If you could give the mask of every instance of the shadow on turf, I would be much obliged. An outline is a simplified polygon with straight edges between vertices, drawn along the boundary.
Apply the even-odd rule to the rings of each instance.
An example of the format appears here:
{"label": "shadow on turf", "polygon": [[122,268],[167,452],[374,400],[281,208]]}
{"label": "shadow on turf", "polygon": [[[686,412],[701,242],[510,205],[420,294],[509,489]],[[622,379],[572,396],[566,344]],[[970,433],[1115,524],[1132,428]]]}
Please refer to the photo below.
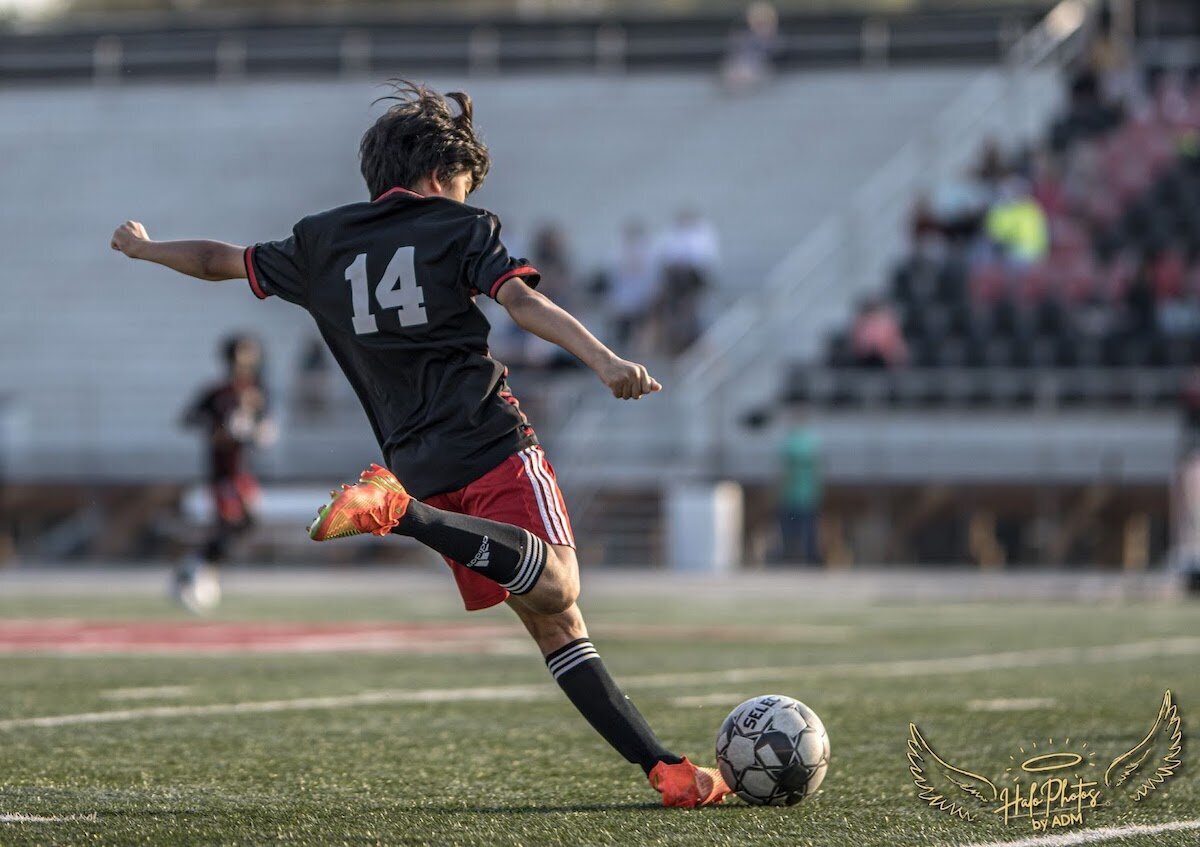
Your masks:
{"label": "shadow on turf", "polygon": [[[659,803],[610,803],[576,804],[549,806],[527,804],[521,805],[465,806],[453,805],[421,805],[420,810],[425,811],[461,814],[465,813],[485,815],[544,814],[557,814],[573,812],[611,812],[616,811],[661,813],[664,809]],[[710,814],[723,810],[736,809],[737,805],[723,805],[706,808],[703,813]]]}

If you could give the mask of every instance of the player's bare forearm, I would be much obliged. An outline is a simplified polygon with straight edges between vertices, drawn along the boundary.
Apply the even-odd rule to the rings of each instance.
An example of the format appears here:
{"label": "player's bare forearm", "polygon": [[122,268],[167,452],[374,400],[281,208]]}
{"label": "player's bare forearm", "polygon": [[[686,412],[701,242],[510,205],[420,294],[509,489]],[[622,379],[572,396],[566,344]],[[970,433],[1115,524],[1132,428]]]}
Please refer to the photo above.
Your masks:
{"label": "player's bare forearm", "polygon": [[644,366],[621,359],[599,340],[573,316],[544,296],[530,288],[521,279],[512,279],[502,287],[497,298],[517,324],[527,331],[561,347],[582,361],[612,390],[613,395],[621,399],[637,399],[646,394],[661,390],[661,385],[649,375]]}
{"label": "player's bare forearm", "polygon": [[203,240],[154,241],[149,238],[144,227],[136,221],[127,221],[114,232],[111,243],[112,249],[119,251],[130,257],[160,264],[184,274],[208,281],[219,281],[233,279],[244,279],[246,275],[243,259],[244,247],[217,241]]}

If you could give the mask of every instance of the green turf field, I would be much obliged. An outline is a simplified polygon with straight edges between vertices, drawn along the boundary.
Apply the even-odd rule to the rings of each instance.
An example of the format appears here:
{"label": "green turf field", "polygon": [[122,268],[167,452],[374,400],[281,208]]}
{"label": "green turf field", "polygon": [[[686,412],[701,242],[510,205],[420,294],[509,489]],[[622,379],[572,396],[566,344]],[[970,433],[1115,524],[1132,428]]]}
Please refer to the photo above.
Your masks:
{"label": "green turf field", "polygon": [[[669,744],[695,758],[711,761],[714,733],[728,709],[752,694],[779,692],[803,699],[826,720],[834,761],[819,795],[792,809],[753,808],[735,800],[718,809],[659,810],[639,770],[621,761],[569,707],[504,609],[467,616],[441,593],[277,597],[233,594],[215,621],[420,621],[482,626],[507,647],[494,654],[378,652],[239,655],[0,654],[0,845],[123,844],[818,845],[982,844],[1039,837],[1056,846],[1070,832],[1104,843],[1168,846],[1200,844],[1200,763],[1191,761],[1186,734],[1200,723],[1200,604],[1140,601],[1075,603],[999,600],[917,603],[807,597],[772,583],[770,590],[689,594],[679,587],[652,593],[605,591],[584,604],[593,638],[611,669]],[[1183,768],[1142,802],[1122,800],[1090,812],[1083,827],[1035,836],[1027,821],[1007,824],[987,812],[967,823],[929,808],[917,796],[905,755],[909,721],[915,721],[943,759],[1000,783],[1020,751],[1073,749],[1085,740],[1100,770],[1146,735],[1169,686],[1184,718]],[[0,625],[15,619],[187,621],[153,594],[91,595],[0,596]],[[1194,826],[1145,834],[1120,828],[1106,839],[1102,830],[1191,820]],[[32,719],[48,716],[83,716],[45,726]]]}

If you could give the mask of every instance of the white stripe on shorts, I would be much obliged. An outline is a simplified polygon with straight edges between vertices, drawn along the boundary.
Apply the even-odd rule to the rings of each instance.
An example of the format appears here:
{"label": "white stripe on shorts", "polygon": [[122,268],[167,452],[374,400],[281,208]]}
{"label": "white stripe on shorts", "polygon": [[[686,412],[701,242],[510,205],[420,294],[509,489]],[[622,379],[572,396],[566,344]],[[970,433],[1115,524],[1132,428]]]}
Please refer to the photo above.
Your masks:
{"label": "white stripe on shorts", "polygon": [[574,539],[561,497],[561,492],[553,476],[547,463],[544,451],[538,449],[536,458],[537,467],[547,486],[549,500],[552,513],[557,516],[561,524],[562,533],[567,545],[574,546]]}
{"label": "white stripe on shorts", "polygon": [[557,485],[545,464],[544,454],[537,446],[526,449],[522,458],[527,473],[535,483],[535,494],[540,486],[539,507],[542,511],[542,516],[552,543],[574,546],[573,538],[568,528],[569,524],[563,512],[556,494]]}
{"label": "white stripe on shorts", "polygon": [[534,493],[542,521],[550,542],[554,544],[566,544],[558,524],[550,517],[543,484],[534,469],[537,459],[534,448],[530,447],[518,453]]}

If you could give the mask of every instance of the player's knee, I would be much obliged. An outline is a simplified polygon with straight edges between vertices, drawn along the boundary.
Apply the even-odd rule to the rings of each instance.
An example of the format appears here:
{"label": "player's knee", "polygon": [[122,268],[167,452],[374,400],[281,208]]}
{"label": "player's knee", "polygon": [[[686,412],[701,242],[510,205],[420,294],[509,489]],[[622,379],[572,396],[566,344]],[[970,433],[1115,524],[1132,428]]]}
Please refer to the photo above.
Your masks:
{"label": "player's knee", "polygon": [[522,619],[535,642],[545,651],[553,650],[576,639],[586,636],[586,629],[581,615],[575,605],[571,605],[556,613],[532,613],[527,611],[521,614]]}
{"label": "player's knee", "polygon": [[552,577],[543,576],[531,592],[524,598],[527,606],[536,611],[539,615],[552,616],[564,613],[573,607],[579,595],[578,585]]}
{"label": "player's knee", "polygon": [[520,594],[523,605],[540,615],[553,615],[565,612],[573,606],[578,598],[580,589],[578,575],[578,568],[574,550],[570,547],[551,545],[542,572],[528,592]]}
{"label": "player's knee", "polygon": [[574,549],[568,547],[555,545],[542,578],[545,582],[543,600],[551,613],[561,613],[573,607],[579,596],[580,591],[577,562]]}
{"label": "player's knee", "polygon": [[562,614],[574,607],[579,595],[579,588],[577,580],[563,582],[556,586],[556,591],[551,594],[552,598],[549,605],[553,608],[555,614]]}

